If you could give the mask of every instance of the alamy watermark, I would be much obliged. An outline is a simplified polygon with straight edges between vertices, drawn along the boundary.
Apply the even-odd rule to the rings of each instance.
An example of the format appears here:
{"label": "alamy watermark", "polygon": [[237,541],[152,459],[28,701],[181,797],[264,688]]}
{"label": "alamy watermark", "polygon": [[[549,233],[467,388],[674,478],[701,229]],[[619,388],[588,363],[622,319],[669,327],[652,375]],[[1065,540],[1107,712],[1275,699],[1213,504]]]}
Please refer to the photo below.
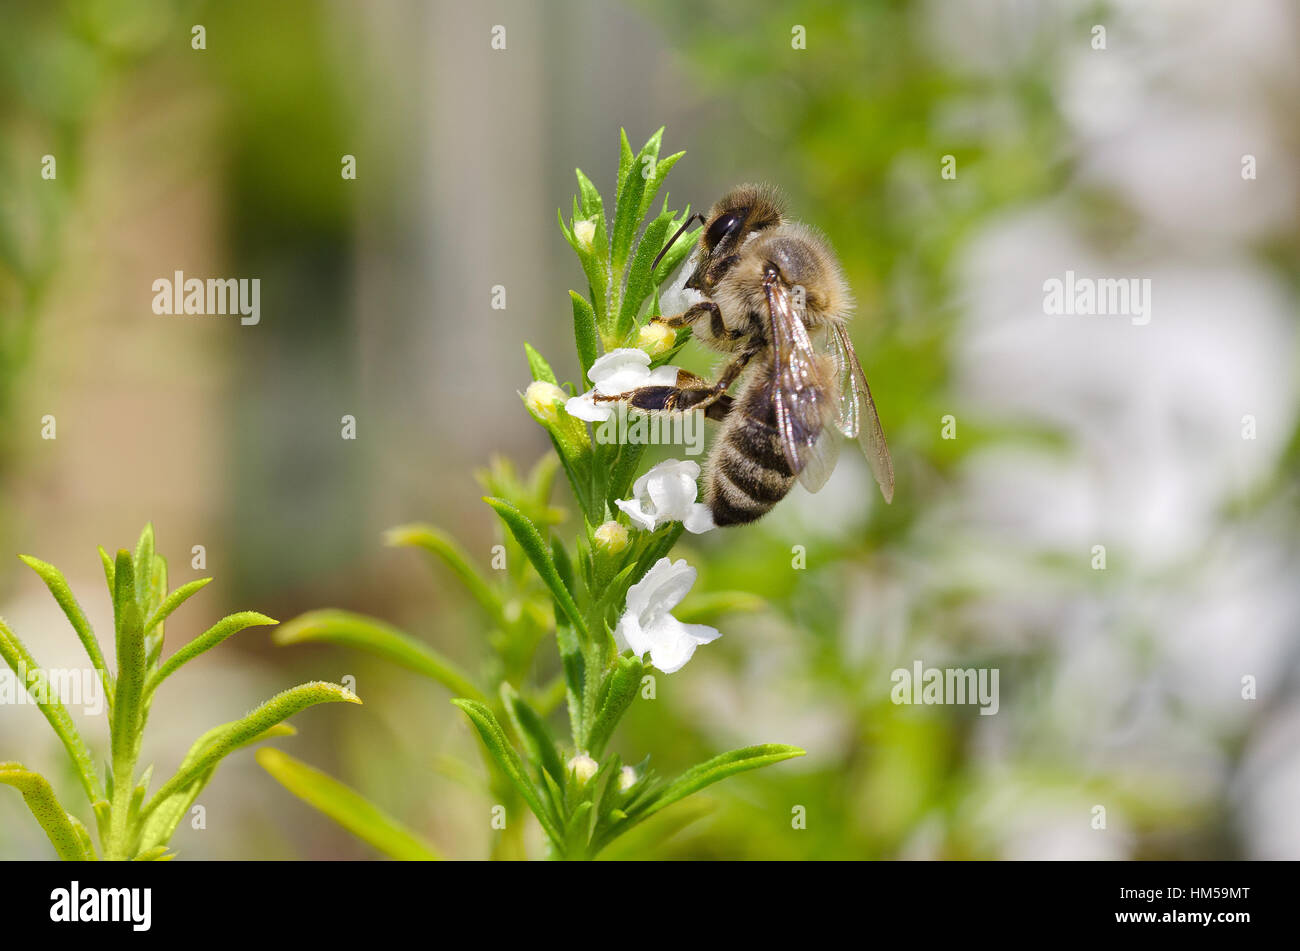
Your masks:
{"label": "alamy watermark", "polygon": [[620,404],[615,404],[615,409],[610,418],[593,427],[597,443],[604,445],[681,445],[687,457],[703,454],[705,437],[705,413],[699,410],[680,412],[642,412],[628,409]]}
{"label": "alamy watermark", "polygon": [[1151,278],[1100,278],[1076,277],[1074,270],[1066,270],[1064,278],[1050,278],[1043,283],[1044,298],[1043,307],[1045,314],[1055,316],[1085,315],[1090,316],[1117,316],[1130,318],[1133,325],[1139,326],[1146,325],[1151,319]]}
{"label": "alamy watermark", "polygon": [[239,315],[241,325],[257,325],[260,321],[260,279],[234,278],[185,278],[183,272],[178,270],[172,279],[160,278],[153,282],[152,289],[155,293],[152,304],[154,315],[187,315],[206,316]]}
{"label": "alamy watermark", "polygon": [[891,681],[894,685],[890,695],[894,704],[957,705],[969,704],[980,706],[979,715],[995,715],[999,708],[999,668],[925,668],[921,660],[913,662],[912,669],[898,668],[891,673]]}
{"label": "alamy watermark", "polygon": [[20,660],[17,672],[8,669],[0,670],[0,705],[41,704],[56,700],[68,706],[81,706],[88,715],[96,716],[104,712],[105,702],[103,683],[98,672],[92,668],[29,668]]}

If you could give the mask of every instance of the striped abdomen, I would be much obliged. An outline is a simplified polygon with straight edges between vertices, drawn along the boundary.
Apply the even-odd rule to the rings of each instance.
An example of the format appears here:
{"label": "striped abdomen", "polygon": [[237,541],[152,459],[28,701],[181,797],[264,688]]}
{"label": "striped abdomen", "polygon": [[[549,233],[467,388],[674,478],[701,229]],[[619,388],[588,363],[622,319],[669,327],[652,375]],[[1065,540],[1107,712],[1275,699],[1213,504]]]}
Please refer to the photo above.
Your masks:
{"label": "striped abdomen", "polygon": [[761,373],[754,376],[736,400],[711,448],[708,465],[705,499],[713,514],[715,524],[721,526],[749,523],[765,514],[791,490],[794,477],[783,451],[776,426],[769,373]]}

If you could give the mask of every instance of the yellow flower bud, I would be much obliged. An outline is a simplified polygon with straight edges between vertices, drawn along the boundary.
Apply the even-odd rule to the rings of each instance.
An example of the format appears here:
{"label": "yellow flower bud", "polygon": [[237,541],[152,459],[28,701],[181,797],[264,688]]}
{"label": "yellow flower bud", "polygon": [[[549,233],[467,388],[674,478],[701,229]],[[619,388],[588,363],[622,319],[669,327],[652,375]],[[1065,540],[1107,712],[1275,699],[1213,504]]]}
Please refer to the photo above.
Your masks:
{"label": "yellow flower bud", "polygon": [[617,554],[626,548],[629,542],[629,534],[627,528],[613,520],[602,523],[594,532],[595,545],[602,551],[609,554]]}
{"label": "yellow flower bud", "polygon": [[576,222],[573,228],[573,234],[580,248],[588,253],[592,250],[596,227],[595,219],[589,219]]}
{"label": "yellow flower bud", "polygon": [[674,331],[662,322],[652,321],[640,328],[637,340],[637,347],[645,351],[653,357],[664,353],[671,349],[677,339]]}
{"label": "yellow flower bud", "polygon": [[533,381],[527,388],[524,395],[524,403],[532,416],[545,424],[556,424],[565,401],[568,397],[564,390],[552,383],[541,381]]}
{"label": "yellow flower bud", "polygon": [[585,785],[594,777],[598,770],[598,763],[591,757],[585,753],[579,753],[568,762],[568,769],[572,771],[579,785]]}
{"label": "yellow flower bud", "polygon": [[635,769],[630,766],[623,766],[620,771],[618,782],[618,788],[620,792],[626,792],[632,788],[638,781],[638,777]]}

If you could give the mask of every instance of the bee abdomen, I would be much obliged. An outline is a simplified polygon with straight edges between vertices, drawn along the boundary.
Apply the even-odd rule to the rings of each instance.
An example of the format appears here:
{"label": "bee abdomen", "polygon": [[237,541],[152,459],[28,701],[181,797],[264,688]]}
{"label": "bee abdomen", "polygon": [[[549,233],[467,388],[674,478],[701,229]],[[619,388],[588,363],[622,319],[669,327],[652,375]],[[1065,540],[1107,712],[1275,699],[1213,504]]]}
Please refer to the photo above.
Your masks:
{"label": "bee abdomen", "polygon": [[749,523],[764,515],[789,492],[794,480],[774,428],[749,416],[739,415],[719,435],[711,455],[706,493],[706,500],[713,514],[715,524],[720,526]]}

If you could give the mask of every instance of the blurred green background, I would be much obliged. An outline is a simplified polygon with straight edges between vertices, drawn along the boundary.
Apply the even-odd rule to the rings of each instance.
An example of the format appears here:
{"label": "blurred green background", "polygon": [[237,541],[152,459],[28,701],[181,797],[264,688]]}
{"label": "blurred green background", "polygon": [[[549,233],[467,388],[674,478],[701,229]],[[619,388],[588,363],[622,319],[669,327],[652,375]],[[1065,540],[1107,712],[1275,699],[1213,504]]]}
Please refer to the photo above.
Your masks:
{"label": "blurred green background", "polygon": [[[665,152],[687,151],[667,182],[674,204],[702,208],[741,180],[779,183],[794,214],[827,232],[858,299],[853,334],[893,449],[899,492],[886,510],[861,460],[846,457],[822,494],[796,493],[758,526],[692,537],[680,547],[709,589],[753,590],[767,607],[718,622],[726,635],[632,710],[614,748],[670,772],[728,747],[774,740],[804,746],[809,756],[712,787],[709,804],[623,854],[685,858],[1300,858],[1299,396],[1296,382],[1300,244],[1298,13],[1292,3],[752,2],[147,2],[1,2],[0,38],[0,551],[30,553],[62,567],[100,631],[112,628],[95,545],[128,546],[151,518],[175,585],[207,572],[217,579],[168,625],[175,643],[231,610],[256,609],[283,619],[326,605],[374,614],[416,633],[471,668],[488,660],[483,620],[448,574],[382,542],[385,527],[425,519],[455,533],[486,569],[497,528],[472,476],[497,451],[529,467],[548,447],[519,404],[527,338],[574,378],[567,290],[584,280],[554,223],[580,165],[610,194],[620,125],[635,145],[666,124]],[[170,771],[196,734],[297,680],[355,678],[364,708],[311,710],[281,747],[349,782],[458,858],[487,855],[491,803],[474,739],[440,688],[367,657],[329,648],[276,648],[256,629],[188,667],[158,698],[144,759]],[[246,755],[232,758],[203,796],[208,828],[181,827],[173,843],[183,858],[366,858],[370,852],[283,791]],[[79,646],[37,578],[9,556],[0,561],[0,611],[49,666],[80,666]],[[1152,322],[1044,315],[1043,282],[1065,273],[1152,279]],[[260,277],[262,321],[153,315],[151,282],[178,269],[193,277]],[[892,704],[890,671],[924,665],[1000,669],[1000,711]],[[61,751],[33,706],[0,706],[0,759],[21,759],[70,791]],[[47,857],[50,849],[17,795],[0,795],[0,857]],[[192,546],[206,547],[207,571],[189,569]],[[342,415],[356,416],[358,439],[340,439]],[[357,180],[340,178],[342,155],[356,155]],[[807,548],[808,569],[791,570],[791,546]],[[1093,545],[1106,546],[1107,570],[1092,570]],[[191,49],[192,25],[206,27],[206,50]],[[57,440],[41,439],[43,416],[57,418]],[[57,157],[57,179],[40,178],[45,154]],[[1242,699],[1242,677],[1257,678],[1258,699]],[[493,26],[506,26],[506,50],[491,49]]]}

